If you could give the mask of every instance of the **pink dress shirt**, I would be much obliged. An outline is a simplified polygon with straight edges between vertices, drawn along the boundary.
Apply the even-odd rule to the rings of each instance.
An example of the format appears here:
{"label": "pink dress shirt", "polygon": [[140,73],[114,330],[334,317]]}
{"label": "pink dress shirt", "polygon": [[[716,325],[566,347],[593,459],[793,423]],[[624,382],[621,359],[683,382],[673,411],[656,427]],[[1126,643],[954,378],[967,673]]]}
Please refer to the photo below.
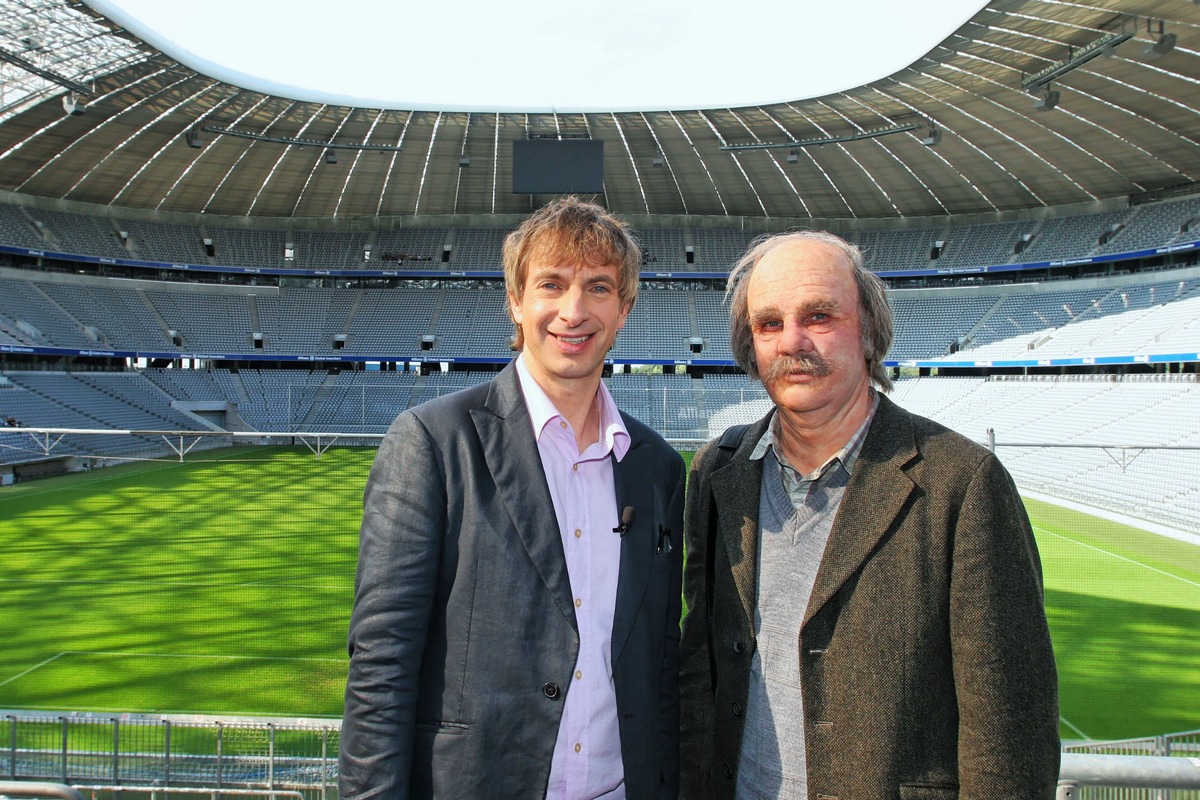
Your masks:
{"label": "pink dress shirt", "polygon": [[563,714],[553,756],[547,794],[548,800],[623,800],[625,796],[623,771],[611,656],[611,643],[622,539],[613,529],[619,524],[611,455],[621,461],[630,447],[630,438],[607,387],[601,382],[598,393],[600,423],[599,440],[579,453],[574,432],[530,374],[522,356],[517,359],[517,369],[558,523],[573,595],[580,642],[574,673],[565,693]]}

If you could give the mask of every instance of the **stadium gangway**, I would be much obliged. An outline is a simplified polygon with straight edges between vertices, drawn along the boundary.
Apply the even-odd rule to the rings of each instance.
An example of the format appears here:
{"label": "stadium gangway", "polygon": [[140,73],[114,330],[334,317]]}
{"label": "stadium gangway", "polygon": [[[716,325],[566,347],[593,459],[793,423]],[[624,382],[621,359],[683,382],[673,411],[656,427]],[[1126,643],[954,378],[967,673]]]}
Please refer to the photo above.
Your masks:
{"label": "stadium gangway", "polygon": [[[108,436],[122,435],[148,437],[160,437],[166,445],[182,462],[187,454],[200,442],[209,437],[250,440],[266,438],[289,437],[302,443],[319,459],[322,454],[340,440],[383,440],[384,433],[354,433],[298,431],[228,431],[222,430],[200,431],[192,430],[114,429],[108,428],[96,429],[17,427],[13,428],[0,428],[3,433],[23,433],[29,435],[42,456],[51,457],[55,448],[65,436],[89,434]],[[89,457],[104,458],[103,454]]]}
{"label": "stadium gangway", "polygon": [[0,797],[11,798],[59,798],[63,800],[85,800],[84,796],[77,789],[64,784],[40,782],[32,782],[0,780]]}
{"label": "stadium gangway", "polygon": [[1080,797],[1080,786],[1115,788],[1167,790],[1200,790],[1200,758],[1172,756],[1152,756],[1062,753],[1056,800],[1074,800]]}

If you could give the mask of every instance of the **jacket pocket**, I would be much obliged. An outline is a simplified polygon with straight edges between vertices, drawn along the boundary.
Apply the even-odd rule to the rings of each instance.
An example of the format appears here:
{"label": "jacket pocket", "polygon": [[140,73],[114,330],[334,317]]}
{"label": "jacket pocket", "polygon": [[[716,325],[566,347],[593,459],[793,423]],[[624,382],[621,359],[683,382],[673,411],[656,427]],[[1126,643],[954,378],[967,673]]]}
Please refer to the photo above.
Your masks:
{"label": "jacket pocket", "polygon": [[957,800],[959,793],[958,787],[951,785],[907,784],[900,784],[899,793],[900,800]]}
{"label": "jacket pocket", "polygon": [[416,731],[421,734],[452,735],[459,735],[471,733],[471,726],[465,723],[442,721],[418,721],[415,725]]}

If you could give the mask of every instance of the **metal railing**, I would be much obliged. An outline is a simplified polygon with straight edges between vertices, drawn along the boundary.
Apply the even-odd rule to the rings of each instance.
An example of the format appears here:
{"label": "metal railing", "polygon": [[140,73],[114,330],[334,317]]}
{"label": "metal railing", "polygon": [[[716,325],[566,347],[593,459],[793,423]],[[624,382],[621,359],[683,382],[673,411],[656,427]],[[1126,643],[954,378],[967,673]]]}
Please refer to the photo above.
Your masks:
{"label": "metal railing", "polygon": [[90,792],[92,797],[96,798],[98,793],[118,795],[133,794],[148,794],[157,799],[160,795],[206,795],[215,800],[226,797],[236,797],[294,798],[298,800],[305,800],[305,795],[301,791],[293,790],[249,789],[239,789],[204,787],[181,787],[175,786],[165,787],[161,785],[141,786],[123,784],[114,786],[98,785],[77,785],[73,788]]}
{"label": "metal railing", "polygon": [[1200,729],[1172,734],[1123,740],[1076,742],[1065,745],[1061,765],[1058,800],[1200,800]]}
{"label": "metal railing", "polygon": [[0,797],[11,798],[59,798],[63,800],[85,800],[83,795],[75,788],[62,784],[39,782],[7,781],[0,780]]}
{"label": "metal railing", "polygon": [[[159,715],[41,714],[14,711],[6,713],[7,737],[0,737],[0,796],[82,799],[78,791],[91,792],[92,798],[137,793],[154,797],[203,795],[332,800],[337,797],[337,755],[340,736],[340,720]],[[1200,800],[1200,732],[1196,731],[1121,741],[1072,743],[1064,747],[1057,800]],[[59,784],[3,783],[3,778],[19,781],[53,781]],[[76,794],[62,794],[62,789],[72,787]]]}
{"label": "metal railing", "polygon": [[[1081,791],[1086,787],[1100,787],[1108,789],[1132,789],[1145,791],[1140,796],[1122,792],[1121,798],[1138,796],[1179,800],[1200,795],[1200,758],[1156,756],[1104,755],[1077,753],[1063,753],[1056,800],[1076,800],[1085,796]],[[1160,790],[1196,790],[1189,792],[1163,794]]]}
{"label": "metal railing", "polygon": [[139,791],[133,787],[153,787],[159,792],[198,787],[210,793],[237,795],[249,790],[260,795],[327,799],[336,796],[337,762],[340,728],[338,720],[275,718],[213,717],[190,715],[121,715],[81,714],[57,715],[10,712],[6,715],[8,739],[0,774],[13,780],[51,780],[80,787],[119,787],[120,791]]}

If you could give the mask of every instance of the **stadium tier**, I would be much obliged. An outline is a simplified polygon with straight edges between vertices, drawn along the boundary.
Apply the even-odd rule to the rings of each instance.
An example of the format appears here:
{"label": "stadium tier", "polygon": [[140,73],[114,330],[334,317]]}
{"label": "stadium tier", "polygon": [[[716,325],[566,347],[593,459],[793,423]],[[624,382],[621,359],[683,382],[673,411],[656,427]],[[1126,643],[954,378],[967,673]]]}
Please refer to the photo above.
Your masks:
{"label": "stadium tier", "polygon": [[[360,362],[463,361],[500,362],[510,358],[505,293],[499,281],[442,281],[432,286],[407,285],[394,288],[294,288],[168,283],[0,269],[0,334],[9,353],[36,347],[47,353],[106,354],[154,359],[251,360],[323,359]],[[913,362],[936,366],[1004,360],[1059,359],[1182,354],[1199,349],[1200,268],[1089,279],[986,285],[968,288],[891,289],[890,298],[896,319],[896,341],[888,358],[898,363]],[[717,366],[730,364],[727,314],[722,289],[693,282],[669,286],[648,282],[611,355],[617,363],[678,363]]]}
{"label": "stadium tier", "polygon": [[[233,268],[253,270],[314,270],[369,274],[384,271],[499,273],[504,228],[376,227],[365,231],[313,230],[298,228],[245,227],[100,216],[25,205],[0,205],[0,252],[42,254],[55,258],[150,267]],[[978,270],[1096,259],[1173,249],[1196,243],[1200,198],[1134,205],[1118,210],[1038,218],[1022,221],[942,225],[935,227],[839,231],[863,249],[870,268],[883,273],[923,270]],[[637,231],[645,256],[645,271],[711,275],[726,273],[759,231],[728,227],[646,228]]]}

